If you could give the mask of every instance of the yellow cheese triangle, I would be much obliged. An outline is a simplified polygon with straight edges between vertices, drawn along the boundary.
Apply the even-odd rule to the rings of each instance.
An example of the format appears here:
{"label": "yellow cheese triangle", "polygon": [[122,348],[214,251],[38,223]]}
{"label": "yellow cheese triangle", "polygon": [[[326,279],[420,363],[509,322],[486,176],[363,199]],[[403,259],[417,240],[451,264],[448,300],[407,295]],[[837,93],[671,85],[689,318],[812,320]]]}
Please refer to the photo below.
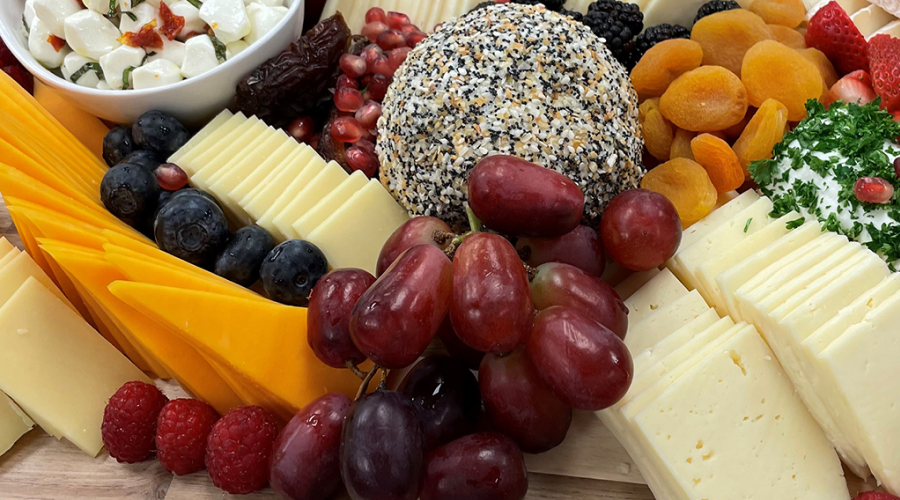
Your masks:
{"label": "yellow cheese triangle", "polygon": [[349,370],[339,370],[328,367],[316,358],[306,339],[306,309],[203,292],[129,282],[116,282],[109,286],[113,294],[144,313],[181,331],[193,344],[226,365],[230,365],[258,385],[290,403],[295,411],[326,393],[337,392],[354,395],[361,383]]}
{"label": "yellow cheese triangle", "polygon": [[5,163],[50,186],[80,202],[100,205],[99,185],[93,188],[80,185],[69,176],[62,176],[55,172],[51,171],[46,167],[4,140],[0,138],[0,156]]}
{"label": "yellow cheese triangle", "polygon": [[36,80],[34,92],[35,100],[40,104],[97,157],[102,157],[102,142],[109,129],[102,121],[95,117],[74,106],[71,102],[64,98],[57,92]]}
{"label": "yellow cheese triangle", "polygon": [[96,250],[102,250],[103,246],[108,241],[101,235],[101,229],[97,227],[56,211],[37,206],[25,206],[17,205],[13,209],[29,220],[34,227],[46,238],[75,244]]}

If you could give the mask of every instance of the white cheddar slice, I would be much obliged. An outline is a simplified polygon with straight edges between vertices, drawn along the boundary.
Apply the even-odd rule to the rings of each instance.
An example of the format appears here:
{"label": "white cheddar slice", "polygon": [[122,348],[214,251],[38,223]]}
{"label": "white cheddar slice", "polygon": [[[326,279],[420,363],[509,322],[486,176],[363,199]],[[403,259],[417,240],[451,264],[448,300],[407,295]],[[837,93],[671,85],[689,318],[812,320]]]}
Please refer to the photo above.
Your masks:
{"label": "white cheddar slice", "polygon": [[236,144],[230,145],[227,149],[235,154],[228,156],[221,155],[195,173],[191,180],[198,179],[205,185],[207,190],[216,182],[233,169],[244,160],[249,157],[254,159],[257,164],[260,160],[258,150],[265,141],[277,131],[261,121],[258,121],[243,135],[237,139]]}
{"label": "white cheddar slice", "polygon": [[716,277],[716,281],[720,291],[725,298],[729,314],[736,320],[743,320],[738,305],[736,294],[737,290],[770,266],[791,253],[822,235],[821,229],[817,222],[811,221],[798,228],[793,230],[786,236],[779,239],[774,243],[756,252],[739,263]]}
{"label": "white cheddar slice", "polygon": [[250,154],[245,155],[239,160],[226,172],[216,178],[209,187],[209,191],[221,201],[232,213],[236,217],[246,224],[248,217],[231,195],[235,188],[261,168],[261,164],[274,155],[285,142],[293,139],[280,130],[270,129],[266,136]]}
{"label": "white cheddar slice", "polygon": [[182,148],[173,158],[177,157],[177,161],[171,161],[178,165],[190,176],[198,170],[195,166],[195,159],[208,151],[225,137],[229,135],[241,125],[248,121],[247,117],[241,113],[237,113],[228,118],[225,122],[220,125],[203,137],[192,147],[188,149]]}
{"label": "white cheddar slice", "polygon": [[[280,145],[270,154],[266,157],[264,161],[244,178],[227,194],[227,198],[232,206],[241,207],[242,212],[241,202],[254,188],[260,185],[271,174],[294,152],[299,153],[301,150],[300,145],[291,137],[285,134]],[[244,211],[246,218],[243,222],[246,224],[254,223]]]}
{"label": "white cheddar slice", "polygon": [[687,343],[713,324],[717,322],[720,318],[714,309],[708,309],[692,321],[678,329],[652,347],[644,350],[634,358],[634,376],[636,377],[653,365]]}
{"label": "white cheddar slice", "polygon": [[688,294],[688,290],[673,274],[669,269],[664,269],[644,286],[623,302],[629,308],[629,324],[636,324],[664,305],[670,303],[680,297]]}
{"label": "white cheddar slice", "polygon": [[315,179],[329,165],[315,153],[306,160],[305,165],[301,166],[299,174],[284,179],[284,183],[272,186],[272,190],[263,191],[259,196],[263,199],[269,193],[277,194],[277,197],[268,198],[268,209],[257,220],[257,224],[269,231],[276,240],[283,241],[290,239],[288,235],[283,234],[274,224],[275,217],[279,215],[285,207],[301,193],[313,179]]}
{"label": "white cheddar slice", "polygon": [[0,391],[0,457],[10,450],[17,441],[34,427],[34,422],[5,394]]}
{"label": "white cheddar slice", "polygon": [[0,259],[0,272],[17,257],[21,253],[16,249],[12,250],[14,251],[9,252]]}
{"label": "white cheddar slice", "polygon": [[840,463],[829,442],[794,393],[793,388],[768,348],[752,327],[746,327],[673,384],[634,418],[635,426],[691,498],[723,500],[760,500],[783,499],[806,500],[846,500],[850,498]]}
{"label": "white cheddar slice", "polygon": [[74,309],[65,296],[41,268],[34,261],[27,253],[15,252],[17,253],[10,253],[13,257],[0,271],[0,307],[7,302],[29,278],[33,278],[43,285],[61,301]]}
{"label": "white cheddar slice", "polygon": [[272,222],[287,239],[299,239],[300,235],[293,229],[292,225],[329,194],[349,178],[349,175],[338,162],[332,161],[313,179],[273,218]]}
{"label": "white cheddar slice", "polygon": [[305,238],[320,225],[345,202],[357,192],[366,186],[368,179],[362,171],[355,171],[336,188],[310,209],[291,226],[297,238]]}
{"label": "white cheddar slice", "polygon": [[4,237],[0,237],[0,255],[5,256],[16,248]]}
{"label": "white cheddar slice", "polygon": [[[290,154],[275,171],[249,193],[245,197],[241,202],[242,207],[255,222],[262,217],[288,185],[296,178],[300,176],[305,168],[318,156],[312,148],[299,148]],[[321,165],[320,161],[314,164]]]}
{"label": "white cheddar slice", "polygon": [[255,138],[266,129],[264,122],[255,117],[251,117],[222,138],[216,143],[211,145],[209,149],[200,153],[190,165],[194,173],[190,175],[192,183],[205,190],[208,185],[206,181],[212,173],[226,164],[238,154],[249,146]]}
{"label": "white cheddar slice", "polygon": [[104,446],[100,434],[104,410],[108,400],[121,386],[130,381],[149,381],[146,376],[73,311],[35,279],[30,277],[0,310],[0,362],[0,389],[16,401],[31,418],[45,429],[54,429],[56,438],[66,438],[90,456],[96,456]]}
{"label": "white cheddar slice", "polygon": [[660,307],[657,311],[638,322],[630,325],[625,339],[625,343],[632,355],[636,355],[645,350],[653,347],[659,342],[681,327],[691,322],[710,308],[700,294],[694,290]]}
{"label": "white cheddar slice", "polygon": [[881,34],[885,34],[890,36],[894,38],[900,38],[900,20],[894,20],[894,21],[886,25],[873,34],[873,36]]}
{"label": "white cheddar slice", "polygon": [[356,193],[308,236],[308,240],[320,248],[333,268],[359,268],[375,274],[378,256],[384,244],[391,234],[409,219],[408,213],[399,205],[377,179],[371,179],[365,187]]}
{"label": "white cheddar slice", "polygon": [[896,19],[893,15],[887,12],[877,5],[873,4],[858,11],[851,15],[851,19],[859,30],[862,35],[867,39],[871,38],[877,31]]}
{"label": "white cheddar slice", "polygon": [[615,287],[615,289],[621,299],[626,300],[653,278],[661,272],[657,267],[646,271],[635,272]]}
{"label": "white cheddar slice", "polygon": [[183,146],[166,161],[170,163],[178,164],[182,157],[194,149],[227,122],[234,116],[230,111],[226,110],[220,113],[196,134]]}

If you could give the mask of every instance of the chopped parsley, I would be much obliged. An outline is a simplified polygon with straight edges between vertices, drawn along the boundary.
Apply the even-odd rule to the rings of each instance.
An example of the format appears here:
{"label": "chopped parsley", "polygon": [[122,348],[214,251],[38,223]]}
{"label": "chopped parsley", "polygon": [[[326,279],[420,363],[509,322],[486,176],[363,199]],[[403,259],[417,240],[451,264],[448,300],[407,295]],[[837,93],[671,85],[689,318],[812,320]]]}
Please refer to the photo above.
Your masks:
{"label": "chopped parsley", "polygon": [[791,221],[789,221],[786,225],[787,230],[792,230],[801,227],[805,222],[805,218],[801,217],[801,218]]}
{"label": "chopped parsley", "polygon": [[[842,234],[861,243],[880,254],[890,262],[900,261],[900,181],[894,169],[893,159],[900,156],[897,140],[900,135],[900,123],[895,122],[891,115],[879,108],[879,101],[863,106],[836,102],[827,110],[817,100],[807,102],[808,117],[793,130],[773,150],[773,158],[753,162],[749,169],[761,192],[773,200],[773,217],[779,217],[795,210],[805,217],[789,223],[788,228],[793,229],[803,224],[807,217],[814,217],[827,230]],[[854,192],[854,186],[859,177],[879,177],[894,185],[896,194],[890,204],[872,204],[859,201]]]}
{"label": "chopped parsley", "polygon": [[746,233],[748,232],[753,219],[754,218],[749,218],[746,223],[744,227],[743,232]]}

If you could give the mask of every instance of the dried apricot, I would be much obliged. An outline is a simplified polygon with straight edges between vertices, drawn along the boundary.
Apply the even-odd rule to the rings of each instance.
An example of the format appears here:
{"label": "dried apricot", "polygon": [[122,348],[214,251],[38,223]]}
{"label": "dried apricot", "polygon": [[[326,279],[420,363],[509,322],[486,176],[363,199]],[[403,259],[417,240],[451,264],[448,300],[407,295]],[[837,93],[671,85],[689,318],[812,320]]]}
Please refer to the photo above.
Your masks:
{"label": "dried apricot", "polygon": [[773,35],[775,40],[785,45],[794,49],[804,49],[807,47],[804,35],[794,29],[784,26],[773,24],[769,24],[768,26]]}
{"label": "dried apricot", "polygon": [[690,40],[682,39],[671,39],[659,43],[648,50],[633,69],[631,75],[632,84],[640,95],[660,96],[677,77],[684,73],[700,66],[703,59],[703,50],[699,44]]}
{"label": "dried apricot", "polygon": [[806,18],[806,8],[802,0],[754,0],[748,9],[752,12],[760,16],[766,23],[780,25],[791,28],[795,28],[801,24]]}
{"label": "dried apricot", "polygon": [[823,80],[817,66],[796,51],[776,41],[762,41],[748,51],[743,63],[742,77],[751,105],[758,106],[767,99],[776,99],[786,106],[789,112],[789,120],[798,121],[806,117],[805,103],[810,99],[817,99],[822,96]]}
{"label": "dried apricot", "polygon": [[833,65],[825,54],[819,50],[814,48],[807,48],[798,51],[801,55],[816,65],[824,81],[826,88],[829,89],[838,81],[839,77]]}
{"label": "dried apricot", "polygon": [[716,13],[701,19],[694,25],[691,35],[691,40],[698,42],[701,46],[704,54],[703,65],[713,65],[725,67],[737,75],[741,76],[742,62],[747,51],[760,41],[774,39],[773,35],[764,21],[757,15],[746,10],[737,9]]}
{"label": "dried apricot", "polygon": [[788,108],[775,99],[768,99],[763,103],[748,124],[744,131],[734,144],[733,149],[737,156],[744,171],[745,178],[749,178],[749,164],[753,161],[771,158],[774,146],[780,142],[788,126]]}
{"label": "dried apricot", "polygon": [[659,107],[663,115],[679,128],[697,132],[711,132],[728,128],[741,121],[746,113],[748,105],[748,96],[743,84],[731,71],[719,66],[703,66],[686,73],[675,79],[660,99]]}
{"label": "dried apricot", "polygon": [[727,142],[710,134],[700,134],[691,141],[691,148],[694,156],[694,160],[704,168],[718,193],[723,193],[736,189],[744,183],[744,173],[737,156]]}
{"label": "dried apricot", "polygon": [[692,132],[681,129],[676,129],[670,150],[669,159],[681,158],[694,159],[691,147],[691,140],[696,134]]}
{"label": "dried apricot", "polygon": [[661,161],[665,161],[669,159],[669,155],[674,133],[670,124],[657,109],[652,109],[645,114],[645,118],[641,126],[646,148],[651,155]]}
{"label": "dried apricot", "polygon": [[639,105],[639,122],[643,123],[646,118],[646,116],[651,110],[655,110],[659,111],[660,109],[659,102],[660,104],[660,98],[651,98],[646,100]]}
{"label": "dried apricot", "polygon": [[642,188],[652,190],[664,195],[674,204],[685,227],[698,221],[707,215],[713,208],[717,200],[717,192],[704,168],[693,160],[682,158],[677,158],[664,163],[649,171],[644,177],[641,183]]}
{"label": "dried apricot", "polygon": [[732,142],[739,137],[755,113],[757,109],[753,106],[749,107],[745,116],[739,123],[722,131],[727,141]]}

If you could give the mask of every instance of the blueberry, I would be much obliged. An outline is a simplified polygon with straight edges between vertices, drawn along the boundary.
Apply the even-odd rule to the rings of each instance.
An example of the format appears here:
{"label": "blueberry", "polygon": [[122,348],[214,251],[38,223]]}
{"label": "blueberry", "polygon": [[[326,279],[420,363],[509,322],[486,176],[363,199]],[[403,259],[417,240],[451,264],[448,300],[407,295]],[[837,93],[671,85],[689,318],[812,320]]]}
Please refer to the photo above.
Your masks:
{"label": "blueberry", "polygon": [[121,160],[120,163],[125,163],[139,166],[151,172],[158,168],[162,162],[156,153],[146,150],[137,150],[130,153]]}
{"label": "blueberry", "polygon": [[308,305],[310,293],[316,284],[328,271],[328,262],[320,249],[311,243],[301,240],[289,240],[274,248],[264,260],[260,270],[263,287],[270,299],[284,304],[304,307]]}
{"label": "blueberry", "polygon": [[178,120],[166,113],[159,111],[149,111],[140,116],[132,128],[135,147],[152,151],[162,158],[167,159],[188,142],[190,135],[186,128]]}
{"label": "blueberry", "polygon": [[108,166],[112,167],[120,162],[135,150],[135,146],[131,127],[117,126],[107,133],[103,140],[103,157]]}
{"label": "blueberry", "polygon": [[156,218],[154,230],[155,239],[160,249],[193,264],[204,267],[211,263],[224,247],[230,236],[227,219],[219,205],[205,196],[186,192],[192,190],[184,190],[172,194],[161,208]]}
{"label": "blueberry", "polygon": [[243,286],[248,287],[254,284],[259,278],[259,272],[262,262],[275,246],[275,242],[271,235],[264,229],[256,225],[245,227],[237,231],[235,235],[218,257],[215,264],[214,270],[216,274]]}
{"label": "blueberry", "polygon": [[173,192],[173,195],[182,196],[197,196],[202,197],[218,205],[218,201],[214,196],[207,192],[196,188],[185,188],[180,190]]}
{"label": "blueberry", "polygon": [[127,223],[133,227],[137,227],[151,215],[156,208],[160,192],[160,187],[153,173],[133,165],[123,164],[115,166],[106,172],[101,182],[101,198],[107,210],[121,220]]}

